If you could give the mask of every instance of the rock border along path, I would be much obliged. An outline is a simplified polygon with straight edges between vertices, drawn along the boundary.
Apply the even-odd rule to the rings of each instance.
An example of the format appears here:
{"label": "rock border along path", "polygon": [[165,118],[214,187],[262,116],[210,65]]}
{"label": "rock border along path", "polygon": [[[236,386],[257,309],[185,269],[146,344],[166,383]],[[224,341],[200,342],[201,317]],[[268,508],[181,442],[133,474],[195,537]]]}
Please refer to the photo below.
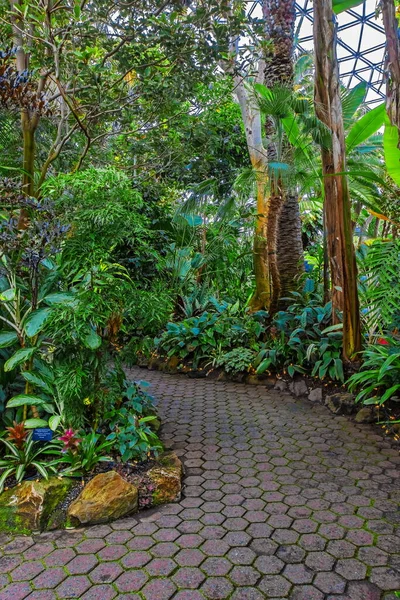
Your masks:
{"label": "rock border along path", "polygon": [[123,600],[255,600],[284,598],[294,600],[395,600],[394,590],[400,590],[399,481],[399,453],[368,425],[358,425],[343,417],[335,417],[324,408],[263,387],[205,380],[132,369],[130,375],[136,379],[145,379],[152,384],[151,393],[160,400],[160,411],[163,421],[162,436],[167,446],[175,449],[185,464],[186,472],[184,495],[180,503],[163,506],[135,517],[85,529],[2,539],[0,563],[0,600],[45,600],[73,598],[104,600],[119,598]]}

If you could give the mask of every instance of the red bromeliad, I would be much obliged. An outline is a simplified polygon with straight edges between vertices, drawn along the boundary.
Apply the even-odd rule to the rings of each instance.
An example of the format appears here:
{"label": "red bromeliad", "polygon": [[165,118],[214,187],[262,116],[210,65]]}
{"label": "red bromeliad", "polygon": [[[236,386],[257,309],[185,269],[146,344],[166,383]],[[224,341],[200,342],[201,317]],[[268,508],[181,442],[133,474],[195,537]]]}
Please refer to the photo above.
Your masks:
{"label": "red bromeliad", "polygon": [[76,433],[70,428],[65,431],[63,435],[57,438],[64,443],[64,448],[63,446],[62,452],[67,452],[71,450],[72,452],[76,451],[81,441],[81,439],[77,437]]}

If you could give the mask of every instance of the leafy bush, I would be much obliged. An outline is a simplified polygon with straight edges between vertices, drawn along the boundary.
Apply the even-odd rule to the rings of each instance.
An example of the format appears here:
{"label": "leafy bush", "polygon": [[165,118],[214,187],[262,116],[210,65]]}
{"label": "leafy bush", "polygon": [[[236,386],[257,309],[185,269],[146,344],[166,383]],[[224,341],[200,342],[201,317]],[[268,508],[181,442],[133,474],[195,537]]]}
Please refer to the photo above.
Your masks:
{"label": "leafy bush", "polygon": [[309,301],[308,305],[304,306],[303,297],[299,292],[292,295],[296,301],[288,307],[287,311],[281,311],[276,314],[269,330],[269,339],[263,343],[254,362],[258,375],[270,369],[277,371],[285,368],[292,377],[296,373],[308,373],[313,376],[317,376],[322,379],[327,376],[334,380],[344,381],[343,363],[341,357],[342,335],[342,327],[340,323],[333,326],[329,325],[332,317],[332,309],[331,302],[322,307],[317,304],[318,298]]}
{"label": "leafy bush", "polygon": [[252,364],[255,355],[254,351],[247,348],[236,348],[231,351],[223,354],[217,361],[217,366],[222,366],[226,372],[231,373],[239,373],[248,371]]}
{"label": "leafy bush", "polygon": [[14,475],[17,483],[21,482],[29,473],[31,470],[36,471],[45,479],[49,477],[49,472],[56,473],[56,468],[52,462],[46,462],[40,459],[40,455],[43,454],[47,447],[32,441],[32,431],[22,433],[23,425],[19,424],[20,431],[15,431],[16,425],[13,431],[9,431],[8,439],[0,438],[0,443],[4,444],[5,448],[5,454],[0,460],[0,469],[3,469],[0,478],[0,493],[3,491],[5,482],[8,477]]}
{"label": "leafy bush", "polygon": [[80,435],[71,429],[64,432],[64,434],[47,447],[46,453],[56,456],[51,465],[57,465],[63,475],[75,477],[80,477],[91,472],[98,463],[103,462],[110,462],[112,458],[106,455],[111,450],[113,443],[106,440],[104,436],[92,431],[88,434],[82,433],[82,437],[77,437]]}
{"label": "leafy bush", "polygon": [[107,426],[112,432],[106,437],[114,446],[120,455],[123,462],[134,460],[144,460],[152,454],[157,454],[162,448],[161,442],[152,427],[156,422],[154,399],[141,388],[147,384],[143,382],[131,382],[125,381],[125,398],[120,403],[113,405],[105,415]]}
{"label": "leafy bush", "polygon": [[367,405],[372,404],[377,404],[382,405],[398,392],[400,388],[400,341],[391,338],[381,340],[386,343],[373,345],[369,346],[362,354],[364,361],[360,371],[351,376],[348,381],[348,386],[351,391],[360,390],[355,398],[357,402],[362,402]]}
{"label": "leafy bush", "polygon": [[178,323],[168,323],[167,328],[160,338],[155,340],[156,346],[160,351],[168,356],[177,356],[183,359],[189,359],[196,368],[201,361],[219,355],[225,350],[229,350],[236,347],[246,345],[250,347],[254,345],[264,329],[263,323],[266,313],[261,312],[251,315],[247,313],[241,314],[237,305],[216,304],[214,312],[205,311],[199,316],[186,319]]}

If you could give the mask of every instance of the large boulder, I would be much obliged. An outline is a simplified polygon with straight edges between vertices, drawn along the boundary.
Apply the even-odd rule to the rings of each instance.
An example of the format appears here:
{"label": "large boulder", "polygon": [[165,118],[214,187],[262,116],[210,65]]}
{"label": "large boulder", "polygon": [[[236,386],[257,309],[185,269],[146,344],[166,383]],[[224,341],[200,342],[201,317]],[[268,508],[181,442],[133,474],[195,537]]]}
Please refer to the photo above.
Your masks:
{"label": "large boulder", "polygon": [[73,480],[66,478],[51,477],[47,480],[25,481],[18,485],[4,492],[0,496],[0,530],[22,533],[47,529],[48,521],[56,507],[64,500],[73,484]]}
{"label": "large boulder", "polygon": [[138,508],[138,488],[124,480],[119,474],[114,471],[99,474],[89,481],[80,494],[70,505],[67,512],[67,517],[72,525],[105,523],[136,512]]}
{"label": "large boulder", "polygon": [[174,452],[165,452],[157,459],[156,463],[146,474],[154,487],[152,494],[152,506],[158,505],[179,500],[181,496],[183,469],[181,462]]}
{"label": "large boulder", "polygon": [[345,392],[346,393],[338,393],[326,396],[325,400],[325,404],[329,410],[335,414],[342,415],[351,415],[355,411],[356,407],[354,398],[353,394]]}

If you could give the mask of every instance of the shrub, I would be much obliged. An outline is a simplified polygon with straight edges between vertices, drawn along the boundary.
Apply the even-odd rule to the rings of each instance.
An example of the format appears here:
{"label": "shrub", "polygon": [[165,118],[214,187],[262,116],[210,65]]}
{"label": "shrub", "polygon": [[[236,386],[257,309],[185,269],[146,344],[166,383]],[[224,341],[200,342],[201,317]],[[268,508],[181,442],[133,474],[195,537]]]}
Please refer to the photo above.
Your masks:
{"label": "shrub", "polygon": [[383,338],[384,343],[369,346],[362,354],[364,360],[361,370],[350,377],[348,381],[348,386],[351,391],[361,389],[355,398],[357,402],[362,402],[367,405],[372,404],[377,404],[381,405],[392,398],[400,388],[400,342],[392,338]]}

